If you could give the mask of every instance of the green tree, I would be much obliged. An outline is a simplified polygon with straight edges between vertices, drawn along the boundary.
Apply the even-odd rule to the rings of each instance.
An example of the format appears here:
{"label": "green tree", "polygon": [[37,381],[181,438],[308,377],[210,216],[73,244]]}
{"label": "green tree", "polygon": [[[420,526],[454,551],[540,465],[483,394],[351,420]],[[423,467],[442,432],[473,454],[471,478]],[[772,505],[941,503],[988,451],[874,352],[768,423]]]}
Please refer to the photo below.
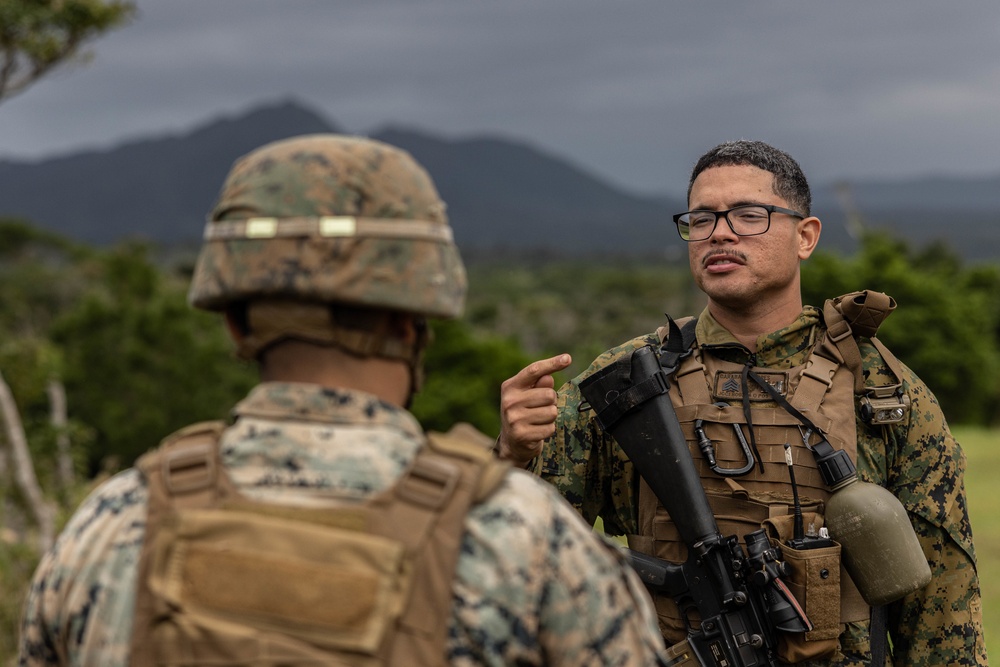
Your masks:
{"label": "green tree", "polygon": [[[16,400],[17,421],[22,424],[32,469],[44,496],[58,498],[63,510],[80,500],[77,491],[54,484],[53,473],[58,468],[55,452],[59,435],[51,423],[46,388],[62,371],[61,351],[48,339],[48,330],[53,320],[83,293],[88,251],[62,238],[35,228],[22,220],[0,219],[0,332],[0,377]],[[0,663],[4,664],[13,651],[24,588],[38,559],[37,545],[27,538],[33,528],[31,507],[37,507],[18,480],[21,476],[13,468],[13,443],[0,434],[0,455],[8,465],[0,477]],[[70,420],[64,431],[77,443],[84,443],[86,430],[79,422]],[[7,434],[6,418],[0,433]]]}
{"label": "green tree", "polygon": [[[94,252],[58,236],[35,228],[20,220],[0,219],[0,301],[4,306],[0,311],[0,368],[16,401],[18,413],[26,433],[29,449],[39,481],[49,494],[65,501],[72,492],[60,479],[57,484],[53,472],[61,469],[57,455],[57,445],[63,437],[78,445],[69,452],[79,465],[83,459],[79,455],[89,433],[81,422],[71,419],[63,426],[53,426],[51,390],[62,374],[64,361],[61,349],[50,340],[49,333],[52,323],[81,298],[86,289],[88,270]],[[71,467],[66,476],[71,477],[74,471]]]}
{"label": "green tree", "polygon": [[134,3],[121,0],[3,0],[0,4],[0,100],[21,92],[60,64],[84,58],[88,55],[81,50],[84,44],[108,30],[123,24],[134,14]]}
{"label": "green tree", "polygon": [[427,353],[425,366],[426,374],[425,388],[415,396],[412,411],[427,430],[446,431],[458,421],[468,422],[491,437],[499,433],[499,408],[500,384],[532,361],[512,340],[475,334],[468,324],[460,320],[433,322],[434,339]]}
{"label": "green tree", "polygon": [[849,259],[827,254],[818,254],[803,268],[803,290],[807,303],[820,304],[826,299],[859,289],[874,289],[893,296],[899,307],[880,328],[878,336],[903,362],[909,366],[931,387],[949,420],[958,423],[988,423],[996,419],[994,406],[1000,398],[1000,336],[1000,269],[994,266],[964,268],[960,259],[944,244],[935,244],[918,251],[912,250],[906,242],[885,234],[874,233],[864,236],[859,252]]}
{"label": "green tree", "polygon": [[[21,92],[62,63],[87,57],[80,49],[88,41],[114,27],[123,24],[134,12],[134,3],[121,0],[0,0],[0,101]],[[0,219],[0,257],[4,259],[0,279],[0,303],[4,304],[0,318],[0,355],[11,353],[13,345],[20,345],[23,338],[44,360],[50,374],[56,377],[59,372],[58,355],[40,333],[61,305],[61,300],[82,283],[73,280],[49,282],[45,280],[53,270],[50,265],[33,266],[10,258],[24,259],[23,249],[32,246],[72,254],[69,244],[33,229],[23,222]],[[10,535],[2,535],[0,554],[0,662],[6,663],[17,634],[16,623],[24,591],[10,589],[18,582],[25,581],[38,556],[28,545],[8,544]],[[7,522],[14,514],[5,480],[0,478],[0,527],[6,530]],[[59,385],[58,379],[50,377],[46,382],[51,386]],[[27,441],[37,447],[41,439],[34,437]],[[38,422],[30,421],[25,426],[29,431]],[[53,434],[53,441],[67,434]],[[43,470],[57,467],[41,465]],[[44,288],[56,284],[56,290]],[[0,367],[7,368],[7,364],[0,361]]]}
{"label": "green tree", "polygon": [[177,428],[200,420],[225,418],[230,407],[257,381],[255,369],[237,360],[220,316],[192,309],[186,302],[187,278],[163,272],[149,260],[146,246],[124,244],[103,257],[96,267],[90,291],[52,325],[52,340],[63,350],[65,382],[68,400],[78,418],[94,430],[94,448],[88,459],[92,470],[99,465],[115,467],[131,465],[135,458]]}
{"label": "green tree", "polygon": [[21,609],[26,593],[26,584],[30,579],[39,559],[37,551],[25,544],[8,543],[0,542],[0,665],[14,665],[13,658],[16,654],[19,633]]}
{"label": "green tree", "polygon": [[498,335],[512,339],[533,359],[565,352],[571,353],[575,362],[561,376],[571,377],[585,369],[599,353],[636,336],[653,331],[664,322],[664,312],[676,317],[699,313],[704,306],[704,296],[695,288],[686,264],[659,261],[585,260],[557,260],[538,264],[533,262],[478,263],[470,266],[470,291],[466,319],[477,333]]}

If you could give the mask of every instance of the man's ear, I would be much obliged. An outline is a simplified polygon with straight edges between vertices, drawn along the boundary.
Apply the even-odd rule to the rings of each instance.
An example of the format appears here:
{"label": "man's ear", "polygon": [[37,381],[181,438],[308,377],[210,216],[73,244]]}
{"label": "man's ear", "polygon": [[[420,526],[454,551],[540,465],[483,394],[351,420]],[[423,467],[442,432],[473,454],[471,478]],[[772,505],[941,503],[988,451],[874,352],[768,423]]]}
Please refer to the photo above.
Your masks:
{"label": "man's ear", "polygon": [[403,340],[410,345],[415,342],[419,336],[417,320],[416,316],[405,313],[394,312],[390,316],[389,326],[392,336]]}
{"label": "man's ear", "polygon": [[801,261],[809,258],[817,246],[821,233],[822,224],[819,218],[814,216],[810,216],[799,221],[797,225],[798,235],[798,256]]}

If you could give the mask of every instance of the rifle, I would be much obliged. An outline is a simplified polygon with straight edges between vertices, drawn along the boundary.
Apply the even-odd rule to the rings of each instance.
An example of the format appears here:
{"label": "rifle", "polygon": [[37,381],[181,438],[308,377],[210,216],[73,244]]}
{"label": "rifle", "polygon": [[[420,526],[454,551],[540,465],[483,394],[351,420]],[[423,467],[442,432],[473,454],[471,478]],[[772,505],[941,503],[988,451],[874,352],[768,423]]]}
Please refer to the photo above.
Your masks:
{"label": "rifle", "polygon": [[[600,425],[612,434],[671,517],[688,549],[687,562],[676,564],[630,550],[629,559],[648,589],[670,595],[675,600],[688,628],[688,642],[699,663],[706,667],[753,667],[779,664],[776,655],[779,632],[806,632],[813,627],[782,579],[787,569],[762,529],[746,535],[746,552],[736,536],[721,536],[669,396],[669,379],[653,348],[647,345],[587,378],[579,385],[584,398],[596,412]],[[696,610],[699,621],[693,620],[691,612]]]}

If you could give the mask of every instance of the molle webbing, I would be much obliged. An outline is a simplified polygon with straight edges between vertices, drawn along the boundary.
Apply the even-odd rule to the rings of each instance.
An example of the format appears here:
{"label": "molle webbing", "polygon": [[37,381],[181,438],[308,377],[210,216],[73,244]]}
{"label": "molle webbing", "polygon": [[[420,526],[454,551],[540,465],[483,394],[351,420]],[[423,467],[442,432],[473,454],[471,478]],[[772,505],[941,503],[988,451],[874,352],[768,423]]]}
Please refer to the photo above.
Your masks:
{"label": "molle webbing", "polygon": [[[763,391],[751,398],[750,407],[755,438],[764,465],[762,471],[757,466],[736,480],[715,474],[699,449],[694,427],[698,419],[714,447],[717,464],[723,468],[738,468],[745,459],[734,429],[741,428],[746,439],[746,419],[738,397],[720,396],[721,379],[740,377],[743,365],[723,361],[693,346],[691,354],[681,357],[669,392],[688,445],[722,533],[743,536],[767,522],[791,514],[792,503],[784,444],[788,442],[804,511],[822,525],[823,506],[831,494],[817,468],[814,455],[803,444],[799,420],[774,403]],[[835,340],[823,335],[802,365],[788,370],[758,369],[796,409],[808,416],[835,448],[847,451],[853,461],[857,456],[854,385],[854,371]],[[666,511],[661,508],[648,484],[639,480],[639,536],[628,536],[631,547],[677,563],[686,559],[687,551]],[[841,567],[841,622],[867,620],[869,609],[846,573]],[[683,638],[683,625],[673,600],[657,595],[656,605],[667,640]],[[851,337],[849,342],[857,350],[857,342]]]}
{"label": "molle webbing", "polygon": [[197,423],[180,430],[164,441],[158,449],[141,457],[135,464],[147,481],[148,496],[146,523],[143,547],[137,569],[137,592],[130,651],[130,665],[145,667],[159,664],[154,653],[152,638],[152,626],[164,613],[149,590],[148,583],[152,565],[152,547],[159,539],[159,530],[171,512],[192,508],[217,506],[236,492],[228,476],[217,474],[220,466],[217,444],[225,425],[222,421]]}
{"label": "molle webbing", "polygon": [[[722,361],[711,355],[704,356],[697,350],[682,362],[670,394],[694,459],[707,488],[724,486],[722,478],[712,473],[698,448],[694,428],[695,420],[703,420],[705,432],[715,444],[715,455],[722,467],[733,467],[741,462],[743,454],[736,441],[736,428],[747,429],[742,405],[727,405],[711,392],[719,374],[739,375],[742,365]],[[850,372],[839,360],[838,350],[832,345],[819,344],[802,366],[785,371],[781,382],[788,401],[818,426],[835,448],[844,450],[856,460],[856,425],[854,419],[854,401]],[[823,499],[829,494],[826,485],[820,476],[812,453],[803,445],[799,420],[770,401],[758,401],[750,404],[754,432],[764,467],[762,473],[758,467],[740,477],[740,482],[753,490],[787,489],[789,477],[785,462],[784,443],[790,444],[797,484],[809,495]]]}
{"label": "molle webbing", "polygon": [[138,462],[150,489],[147,535],[142,552],[131,665],[231,664],[337,664],[370,666],[382,664],[441,665],[443,660],[446,625],[451,616],[452,584],[468,509],[498,487],[510,467],[492,458],[487,437],[462,424],[447,434],[433,434],[398,484],[365,503],[318,509],[259,503],[241,496],[221,467],[218,444],[223,425],[206,422],[180,431]]}

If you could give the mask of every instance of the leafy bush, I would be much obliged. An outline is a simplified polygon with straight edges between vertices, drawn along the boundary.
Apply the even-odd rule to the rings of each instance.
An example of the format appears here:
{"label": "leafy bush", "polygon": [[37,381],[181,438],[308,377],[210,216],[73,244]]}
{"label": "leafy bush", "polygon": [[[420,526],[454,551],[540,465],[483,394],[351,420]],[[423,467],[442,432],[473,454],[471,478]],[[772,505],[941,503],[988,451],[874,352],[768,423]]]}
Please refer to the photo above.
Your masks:
{"label": "leafy bush", "polygon": [[872,289],[886,293],[896,300],[898,307],[879,330],[878,337],[931,387],[949,420],[957,423],[986,424],[997,421],[995,406],[1000,398],[1000,266],[963,267],[959,259],[945,246],[935,245],[918,252],[911,250],[905,242],[883,234],[871,234],[863,239],[859,253],[849,258],[821,254],[808,262],[803,271],[803,291],[807,301],[820,306],[825,299],[859,289]]}
{"label": "leafy bush", "polygon": [[415,396],[412,411],[424,427],[429,430],[446,431],[458,421],[468,422],[488,435],[494,436],[499,433],[500,424],[498,411],[500,390],[500,384],[532,361],[513,341],[496,337],[476,336],[468,325],[461,321],[432,322],[434,339],[427,353],[425,388]]}
{"label": "leafy bush", "polygon": [[195,421],[224,418],[231,407],[256,381],[255,369],[236,360],[220,317],[192,309],[186,302],[186,283],[160,271],[150,263],[142,246],[122,246],[103,258],[96,270],[91,290],[53,323],[51,335],[65,357],[64,383],[73,413],[94,429],[95,445],[88,462],[94,472],[107,457],[115,457],[118,465],[125,466],[174,430]]}
{"label": "leafy bush", "polygon": [[37,552],[29,546],[0,540],[0,664],[6,664],[5,659],[16,655],[20,619],[23,603],[27,594],[27,584],[30,580],[39,558]]}

